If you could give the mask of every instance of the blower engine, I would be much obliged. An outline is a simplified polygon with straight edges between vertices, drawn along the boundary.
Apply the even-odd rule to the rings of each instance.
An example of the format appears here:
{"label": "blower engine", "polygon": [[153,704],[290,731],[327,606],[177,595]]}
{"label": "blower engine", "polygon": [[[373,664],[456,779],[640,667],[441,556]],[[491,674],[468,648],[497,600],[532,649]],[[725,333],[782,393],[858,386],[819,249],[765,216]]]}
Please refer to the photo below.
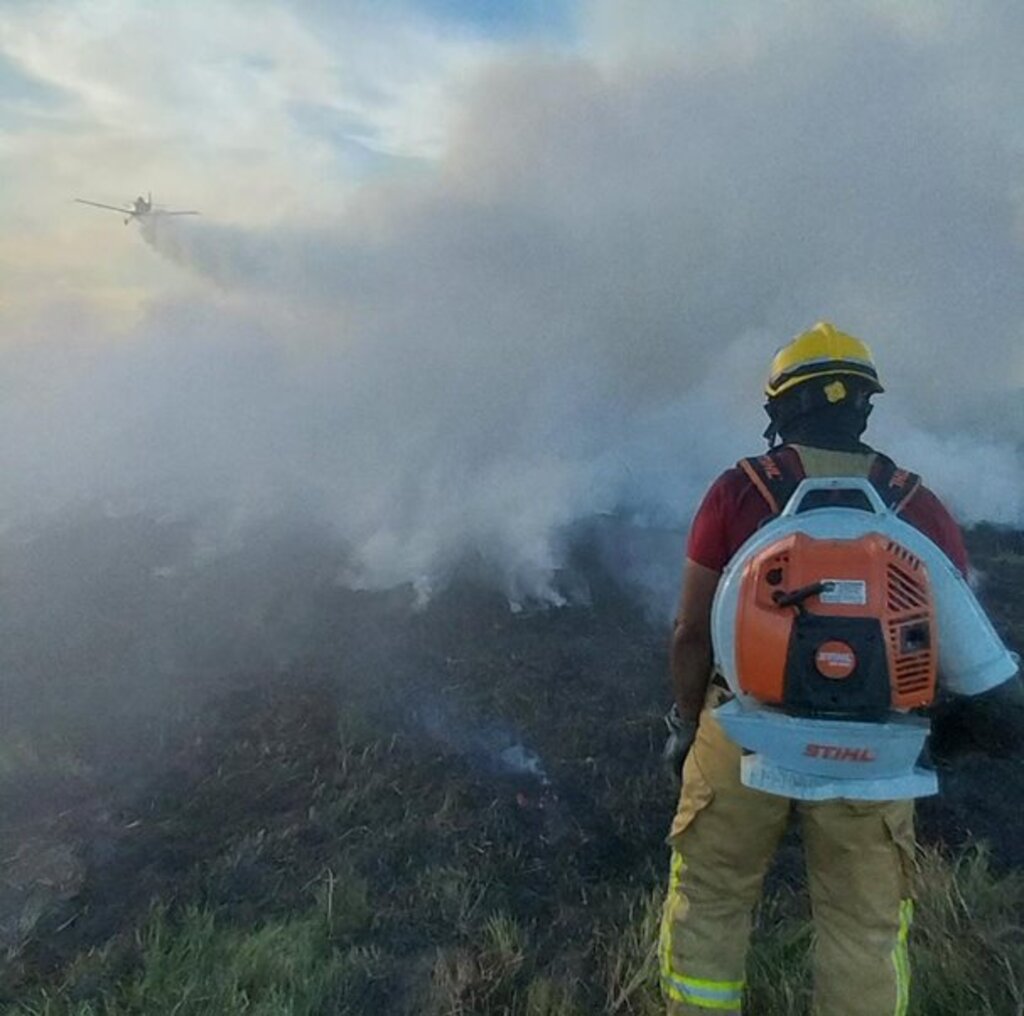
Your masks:
{"label": "blower engine", "polygon": [[1017,666],[958,570],[928,537],[893,514],[867,479],[845,477],[802,480],[780,515],[757,531],[739,550],[722,575],[711,613],[716,665],[735,696],[714,712],[728,734],[746,750],[740,768],[744,785],[808,801],[841,798],[880,800],[925,796],[938,792],[936,773],[916,765],[929,731],[929,719],[917,712],[933,703],[938,685],[959,695],[978,695],[1016,676]]}

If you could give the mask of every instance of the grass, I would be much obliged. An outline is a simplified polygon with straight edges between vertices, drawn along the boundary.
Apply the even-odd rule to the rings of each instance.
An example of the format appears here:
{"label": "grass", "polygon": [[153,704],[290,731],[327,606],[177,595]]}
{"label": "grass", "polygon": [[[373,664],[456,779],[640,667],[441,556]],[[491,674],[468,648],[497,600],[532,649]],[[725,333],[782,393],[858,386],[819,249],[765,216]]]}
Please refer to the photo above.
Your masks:
{"label": "grass", "polygon": [[951,859],[934,850],[923,852],[920,868],[920,882],[925,888],[917,907],[911,954],[915,967],[916,991],[914,1011],[929,1016],[956,1016],[965,1012],[982,1016],[1020,1016],[1024,1011],[1024,928],[1021,917],[1024,907],[1024,871],[994,876],[986,850],[975,847]]}
{"label": "grass", "polygon": [[[319,909],[295,919],[267,923],[255,929],[242,929],[218,922],[212,912],[191,906],[173,920],[164,908],[158,908],[138,934],[138,955],[133,973],[109,983],[103,966],[114,957],[108,952],[82,957],[71,970],[67,982],[58,991],[42,990],[36,999],[4,1010],[22,1016],[210,1016],[221,1014],[312,1016],[332,1012],[356,1011],[374,981],[385,975],[381,956],[376,948],[347,944],[333,936],[329,915]],[[84,1000],[75,1000],[83,994],[94,996]]]}
{"label": "grass", "polygon": [[[206,909],[190,905],[177,913],[157,905],[133,937],[129,958],[110,948],[78,957],[60,982],[2,1010],[5,1016],[312,1016],[338,1013],[413,1012],[436,1016],[491,1013],[512,1016],[572,1016],[596,1012],[650,1016],[661,1013],[654,945],[661,906],[660,889],[621,894],[616,918],[590,929],[592,937],[580,957],[543,949],[533,929],[503,910],[483,913],[449,945],[425,947],[412,957],[389,949],[388,939],[372,935],[373,913],[364,906],[365,886],[332,877],[321,886],[317,903],[298,916],[242,928]],[[1024,934],[1019,919],[1024,907],[1024,873],[995,874],[983,849],[974,847],[954,857],[931,847],[920,854],[917,910],[911,951],[914,974],[911,1013],[922,1016],[1008,1016],[1024,1012]],[[802,1016],[808,1012],[810,989],[808,955],[814,933],[803,915],[806,905],[797,891],[782,890],[764,901],[758,912],[749,965],[748,1012],[754,1016]],[[400,1002],[393,988],[402,985]]]}

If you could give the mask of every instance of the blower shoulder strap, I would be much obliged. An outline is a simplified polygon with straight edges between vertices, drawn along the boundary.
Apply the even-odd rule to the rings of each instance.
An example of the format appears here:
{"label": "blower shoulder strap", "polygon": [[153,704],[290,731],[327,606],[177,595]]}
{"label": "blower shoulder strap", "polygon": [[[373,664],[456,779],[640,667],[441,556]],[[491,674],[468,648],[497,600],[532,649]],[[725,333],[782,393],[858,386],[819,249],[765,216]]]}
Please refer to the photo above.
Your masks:
{"label": "blower shoulder strap", "polygon": [[779,514],[804,477],[802,468],[794,466],[786,457],[769,452],[760,456],[742,459],[737,464],[768,504],[773,514]]}
{"label": "blower shoulder strap", "polygon": [[[802,469],[790,456],[769,454],[742,459],[737,464],[765,500],[774,515],[779,514],[805,476]],[[901,512],[921,487],[921,480],[919,476],[899,467],[887,456],[876,452],[869,476],[870,481],[887,507],[897,513]]]}
{"label": "blower shoulder strap", "polygon": [[869,479],[887,507],[897,513],[903,510],[918,491],[922,484],[920,476],[896,465],[893,460],[883,454],[876,452]]}

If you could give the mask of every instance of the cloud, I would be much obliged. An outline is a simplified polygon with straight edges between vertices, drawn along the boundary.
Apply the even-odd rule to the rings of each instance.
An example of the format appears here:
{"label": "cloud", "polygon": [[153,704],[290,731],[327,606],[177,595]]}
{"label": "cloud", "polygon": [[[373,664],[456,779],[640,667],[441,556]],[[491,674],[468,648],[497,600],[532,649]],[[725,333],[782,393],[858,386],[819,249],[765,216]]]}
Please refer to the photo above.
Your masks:
{"label": "cloud", "polygon": [[0,51],[11,70],[75,101],[79,125],[92,139],[131,139],[177,161],[182,149],[215,156],[219,165],[229,164],[233,157],[270,159],[280,144],[291,144],[288,163],[277,164],[281,176],[310,170],[310,151],[295,146],[303,139],[289,113],[297,106],[332,110],[350,126],[352,134],[368,138],[380,150],[413,157],[438,152],[445,132],[445,88],[455,79],[476,69],[496,48],[485,40],[442,34],[439,27],[423,20],[399,20],[354,4],[336,6],[325,33],[323,22],[279,3],[238,4],[220,0],[200,8],[188,3],[169,3],[156,9],[125,2],[98,4],[81,1],[65,5],[16,7],[0,15]]}
{"label": "cloud", "polygon": [[[353,199],[360,178],[420,172],[442,147],[453,94],[500,45],[391,8],[355,3],[332,5],[330,19],[316,18],[310,4],[169,3],[151,9],[123,0],[100,4],[77,0],[65,4],[10,3],[0,8],[0,72],[6,85],[0,110],[0,149],[6,174],[0,205],[0,324],[7,332],[44,303],[51,290],[85,301],[106,303],[117,322],[139,316],[145,305],[144,289],[157,299],[181,289],[181,279],[143,258],[103,213],[69,205],[75,195],[120,204],[148,191],[166,204],[199,208],[221,221],[263,224],[285,220],[319,222],[334,217]],[[33,266],[25,280],[25,252]]]}
{"label": "cloud", "polygon": [[[980,410],[1024,385],[1018,127],[1000,66],[990,61],[1019,19],[1007,5],[977,4],[966,39],[954,8],[907,7],[898,18],[874,2],[847,6],[838,14],[804,3],[786,4],[766,28],[755,5],[696,21],[688,9],[619,38],[625,6],[599,3],[575,54],[528,48],[476,50],[443,115],[440,147],[403,142],[402,114],[360,135],[359,111],[418,108],[408,99],[325,99],[325,48],[301,34],[310,64],[253,88],[254,107],[285,95],[265,127],[273,140],[336,132],[379,153],[420,152],[411,172],[367,173],[335,204],[332,181],[303,195],[298,216],[264,214],[255,222],[153,220],[144,232],[151,249],[195,278],[193,288],[153,302],[130,342],[71,359],[43,427],[36,407],[73,324],[57,320],[11,378],[8,421],[24,437],[19,455],[8,457],[8,515],[30,504],[108,494],[155,509],[218,501],[254,514],[300,509],[331,521],[354,555],[349,581],[373,586],[411,580],[429,588],[466,554],[478,554],[514,597],[556,597],[563,535],[573,521],[595,511],[620,510],[681,526],[713,474],[760,446],[759,380],[776,345],[823,316],[873,343],[889,389],[878,409],[878,434],[967,516],[1022,522],[1022,428],[1002,418],[997,429]],[[298,148],[261,164],[264,195],[293,159],[312,180],[317,160]],[[1001,464],[999,496],[978,500],[970,463]],[[275,8],[260,33],[280,32],[282,53],[303,23]],[[224,4],[215,11],[222,29],[237,13]],[[250,109],[240,134],[259,134]],[[198,87],[173,78],[168,95]],[[245,103],[242,88],[221,110]],[[659,43],[675,34],[680,51]]]}

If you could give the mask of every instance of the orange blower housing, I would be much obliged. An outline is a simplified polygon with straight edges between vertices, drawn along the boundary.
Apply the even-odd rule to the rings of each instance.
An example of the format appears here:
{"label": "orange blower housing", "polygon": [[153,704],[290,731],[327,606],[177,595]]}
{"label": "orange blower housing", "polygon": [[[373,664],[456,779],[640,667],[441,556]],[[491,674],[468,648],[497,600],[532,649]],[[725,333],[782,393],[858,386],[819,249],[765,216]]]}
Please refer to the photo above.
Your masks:
{"label": "orange blower housing", "polygon": [[925,563],[895,540],[874,532],[848,540],[816,539],[799,532],[787,535],[756,554],[745,565],[740,589],[736,622],[736,667],[741,690],[764,704],[776,706],[791,714],[881,720],[893,710],[903,711],[930,705],[935,695],[938,652],[931,585]]}

